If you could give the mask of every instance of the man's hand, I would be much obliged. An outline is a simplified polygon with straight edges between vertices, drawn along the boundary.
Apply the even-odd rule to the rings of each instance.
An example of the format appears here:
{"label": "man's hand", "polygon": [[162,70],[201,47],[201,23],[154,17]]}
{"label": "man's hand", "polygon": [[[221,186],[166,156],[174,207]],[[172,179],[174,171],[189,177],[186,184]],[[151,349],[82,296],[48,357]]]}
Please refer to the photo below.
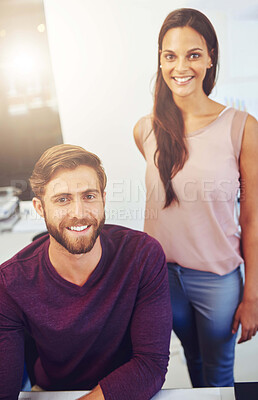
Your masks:
{"label": "man's hand", "polygon": [[101,389],[100,385],[99,385],[95,387],[90,393],[79,398],[78,400],[105,400],[103,393]]}
{"label": "man's hand", "polygon": [[258,329],[258,300],[252,301],[243,300],[240,304],[235,314],[232,328],[232,332],[234,335],[237,331],[240,324],[242,325],[241,336],[238,343],[241,343],[251,339],[256,333]]}

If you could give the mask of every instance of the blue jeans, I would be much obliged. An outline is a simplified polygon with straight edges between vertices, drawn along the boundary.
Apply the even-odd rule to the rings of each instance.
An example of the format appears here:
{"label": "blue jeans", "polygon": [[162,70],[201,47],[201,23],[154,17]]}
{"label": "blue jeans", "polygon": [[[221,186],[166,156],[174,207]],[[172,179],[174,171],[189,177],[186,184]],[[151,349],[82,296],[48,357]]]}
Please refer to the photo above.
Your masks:
{"label": "blue jeans", "polygon": [[168,269],[171,299],[173,315],[173,329],[183,345],[189,373],[193,387],[223,386],[233,386],[234,382],[233,372],[236,335],[232,335],[231,330],[235,312],[241,300],[243,291],[243,281],[240,267],[228,274],[221,276],[213,273],[194,270],[182,267],[177,264],[172,263],[168,263]]}

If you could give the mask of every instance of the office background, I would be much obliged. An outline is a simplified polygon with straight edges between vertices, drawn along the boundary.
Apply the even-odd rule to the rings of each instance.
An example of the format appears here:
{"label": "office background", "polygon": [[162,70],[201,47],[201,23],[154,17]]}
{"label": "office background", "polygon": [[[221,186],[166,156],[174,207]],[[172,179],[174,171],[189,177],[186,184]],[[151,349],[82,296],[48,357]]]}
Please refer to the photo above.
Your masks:
{"label": "office background", "polygon": [[159,30],[166,15],[174,9],[181,7],[197,8],[208,16],[216,29],[220,45],[220,67],[218,83],[212,94],[217,101],[243,109],[258,117],[258,55],[255,44],[258,37],[258,1],[242,0],[194,0],[190,1],[178,0],[91,0],[45,0],[44,4],[50,50],[64,142],[82,145],[87,149],[96,153],[101,157],[108,176],[107,200],[107,221],[139,229],[143,227],[145,189],[144,184],[145,164],[133,141],[133,126],[140,117],[151,112],[152,106],[152,92],[157,65],[157,42]]}

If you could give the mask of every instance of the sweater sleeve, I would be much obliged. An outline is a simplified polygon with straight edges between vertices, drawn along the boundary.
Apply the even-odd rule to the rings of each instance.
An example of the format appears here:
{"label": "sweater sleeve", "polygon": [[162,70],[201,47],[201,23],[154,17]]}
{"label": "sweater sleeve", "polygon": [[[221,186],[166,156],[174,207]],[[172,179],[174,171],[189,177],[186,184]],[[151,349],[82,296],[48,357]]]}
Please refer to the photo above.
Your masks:
{"label": "sweater sleeve", "polygon": [[131,337],[133,353],[131,360],[114,371],[99,382],[106,400],[148,400],[156,393],[160,390],[164,382],[169,358],[169,348],[172,325],[172,320],[166,263],[164,254],[159,244],[153,240],[150,247],[146,249],[145,256],[139,269],[141,271],[139,290],[131,322]]}
{"label": "sweater sleeve", "polygon": [[16,307],[6,292],[2,279],[0,274],[0,399],[9,400],[17,400],[21,387],[24,364],[24,331],[22,323],[16,311]]}

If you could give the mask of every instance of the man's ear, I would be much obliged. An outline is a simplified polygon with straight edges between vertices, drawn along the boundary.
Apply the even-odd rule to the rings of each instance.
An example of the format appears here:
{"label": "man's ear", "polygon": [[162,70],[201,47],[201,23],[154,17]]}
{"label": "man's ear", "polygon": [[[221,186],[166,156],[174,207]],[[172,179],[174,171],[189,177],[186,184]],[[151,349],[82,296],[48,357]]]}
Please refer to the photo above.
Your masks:
{"label": "man's ear", "polygon": [[32,199],[32,203],[34,208],[39,215],[44,218],[44,212],[42,202],[39,198],[35,197]]}
{"label": "man's ear", "polygon": [[105,207],[106,199],[106,192],[103,192],[103,201]]}

